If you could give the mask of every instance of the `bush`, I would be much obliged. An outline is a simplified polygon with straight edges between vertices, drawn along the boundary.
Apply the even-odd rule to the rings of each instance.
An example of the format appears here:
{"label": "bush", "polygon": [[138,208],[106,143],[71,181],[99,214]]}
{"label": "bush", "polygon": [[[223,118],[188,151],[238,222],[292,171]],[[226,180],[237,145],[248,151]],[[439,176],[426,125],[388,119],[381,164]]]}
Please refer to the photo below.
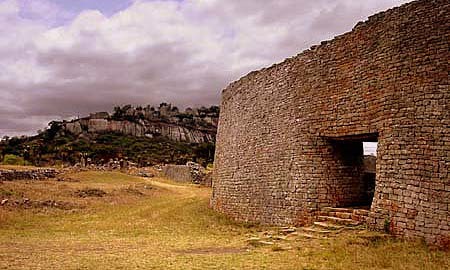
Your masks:
{"label": "bush", "polygon": [[30,163],[24,160],[23,157],[17,156],[12,154],[8,154],[6,155],[5,155],[3,160],[2,163],[4,165],[30,165]]}

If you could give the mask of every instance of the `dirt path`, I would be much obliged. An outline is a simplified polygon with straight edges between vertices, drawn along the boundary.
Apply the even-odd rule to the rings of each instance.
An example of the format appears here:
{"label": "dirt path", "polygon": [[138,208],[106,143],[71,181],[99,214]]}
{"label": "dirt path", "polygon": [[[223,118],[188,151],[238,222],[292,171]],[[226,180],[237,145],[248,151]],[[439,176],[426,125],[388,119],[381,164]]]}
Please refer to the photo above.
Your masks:
{"label": "dirt path", "polygon": [[[261,227],[235,222],[209,208],[211,189],[192,185],[175,183],[164,179],[153,179],[136,177],[110,172],[85,172],[70,176],[77,181],[71,182],[44,181],[3,183],[0,187],[0,195],[22,200],[25,196],[31,200],[52,200],[69,202],[82,207],[66,210],[52,207],[40,208],[0,208],[0,269],[234,269],[426,269],[446,269],[449,259],[446,253],[431,252],[420,244],[396,242],[388,240],[371,241],[356,232],[338,235],[334,238],[310,238],[300,231],[290,236],[280,235],[277,229]],[[102,189],[107,194],[101,197],[85,197],[75,196],[77,189]],[[248,240],[256,237],[274,244],[250,245]]]}
{"label": "dirt path", "polygon": [[145,178],[143,178],[145,181],[154,186],[162,188],[173,192],[186,198],[200,197],[202,198],[209,197],[211,192],[210,188],[203,187],[195,185],[188,184],[170,183],[166,181],[161,179],[153,180],[149,180]]}

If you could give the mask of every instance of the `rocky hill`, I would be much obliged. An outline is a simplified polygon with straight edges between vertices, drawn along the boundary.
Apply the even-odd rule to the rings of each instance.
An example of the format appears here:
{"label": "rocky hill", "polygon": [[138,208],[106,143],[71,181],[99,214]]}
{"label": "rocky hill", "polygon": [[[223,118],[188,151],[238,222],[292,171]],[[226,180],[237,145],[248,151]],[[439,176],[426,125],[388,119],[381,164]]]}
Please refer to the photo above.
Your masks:
{"label": "rocky hill", "polygon": [[106,133],[117,133],[139,137],[144,137],[153,138],[161,136],[177,142],[199,143],[214,142],[218,123],[219,108],[215,106],[208,108],[203,107],[194,109],[188,108],[184,112],[180,112],[177,107],[174,107],[170,104],[162,103],[158,109],[148,106],[144,108],[140,107],[134,108],[129,105],[122,107],[116,107],[111,115],[107,112],[92,113],[90,116],[70,121],[54,122],[51,124],[58,126],[58,130],[78,136],[88,136],[93,134]]}
{"label": "rocky hill", "polygon": [[0,142],[0,159],[2,160],[6,157],[11,160],[15,160],[14,156],[25,162],[39,166],[56,164],[60,163],[74,165],[82,159],[87,159],[96,164],[103,164],[113,159],[125,159],[143,165],[166,163],[185,164],[188,160],[205,164],[213,162],[215,138],[218,124],[219,109],[216,105],[211,107],[189,108],[182,111],[168,103],[161,103],[157,108],[149,106],[143,107],[133,107],[129,105],[114,108],[113,113],[103,112],[92,113],[89,116],[68,121],[53,121],[49,123],[49,128],[34,137],[9,138]]}

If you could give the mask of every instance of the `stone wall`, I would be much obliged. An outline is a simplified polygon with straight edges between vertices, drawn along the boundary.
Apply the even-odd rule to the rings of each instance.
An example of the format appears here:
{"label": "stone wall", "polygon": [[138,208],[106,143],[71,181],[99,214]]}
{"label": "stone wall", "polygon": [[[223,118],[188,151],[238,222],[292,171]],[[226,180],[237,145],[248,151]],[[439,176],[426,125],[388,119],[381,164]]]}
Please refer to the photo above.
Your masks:
{"label": "stone wall", "polygon": [[368,222],[371,228],[382,229],[389,223],[391,232],[402,237],[423,238],[430,243],[440,244],[449,240],[450,164],[450,93],[448,68],[450,31],[450,3],[445,0],[420,0],[371,16],[368,21],[356,25],[352,32],[337,36],[333,41],[327,41],[283,62],[250,74],[233,83],[223,91],[216,149],[212,204],[215,209],[240,220],[274,224],[302,224],[311,222],[322,207],[338,206],[357,201],[351,194],[361,194],[362,163],[356,160],[349,162],[343,154],[349,149],[357,156],[362,155],[362,141],[378,140],[375,193]]}
{"label": "stone wall", "polygon": [[184,165],[166,165],[162,168],[162,172],[164,176],[174,181],[184,183],[191,183],[193,180],[190,169],[188,166]]}
{"label": "stone wall", "polygon": [[58,173],[59,172],[55,169],[48,168],[42,169],[19,170],[12,170],[0,169],[0,181],[4,181],[25,180],[42,180],[50,178],[55,178]]}
{"label": "stone wall", "polygon": [[183,183],[187,183],[198,184],[210,187],[212,182],[211,173],[207,172],[205,168],[204,168],[199,164],[193,162],[189,162],[185,165],[175,165],[169,164],[162,167],[162,174],[166,177],[174,181]]}

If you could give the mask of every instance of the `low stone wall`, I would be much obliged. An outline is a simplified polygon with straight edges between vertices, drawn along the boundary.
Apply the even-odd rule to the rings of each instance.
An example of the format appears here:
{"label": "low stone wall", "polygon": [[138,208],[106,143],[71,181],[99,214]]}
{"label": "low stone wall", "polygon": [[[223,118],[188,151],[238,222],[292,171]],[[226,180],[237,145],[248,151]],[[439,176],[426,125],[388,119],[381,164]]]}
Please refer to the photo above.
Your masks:
{"label": "low stone wall", "polygon": [[55,178],[58,173],[59,172],[55,169],[47,168],[43,169],[39,169],[21,170],[3,169],[0,169],[0,181],[26,180],[41,180],[51,178]]}
{"label": "low stone wall", "polygon": [[194,179],[192,177],[190,168],[186,165],[166,165],[162,168],[162,172],[164,176],[172,180],[177,182],[188,183],[192,183]]}
{"label": "low stone wall", "polygon": [[184,183],[190,183],[202,185],[207,186],[211,186],[212,181],[211,174],[206,172],[204,168],[200,165],[189,161],[186,165],[165,165],[162,169],[162,174],[166,177],[174,181]]}

